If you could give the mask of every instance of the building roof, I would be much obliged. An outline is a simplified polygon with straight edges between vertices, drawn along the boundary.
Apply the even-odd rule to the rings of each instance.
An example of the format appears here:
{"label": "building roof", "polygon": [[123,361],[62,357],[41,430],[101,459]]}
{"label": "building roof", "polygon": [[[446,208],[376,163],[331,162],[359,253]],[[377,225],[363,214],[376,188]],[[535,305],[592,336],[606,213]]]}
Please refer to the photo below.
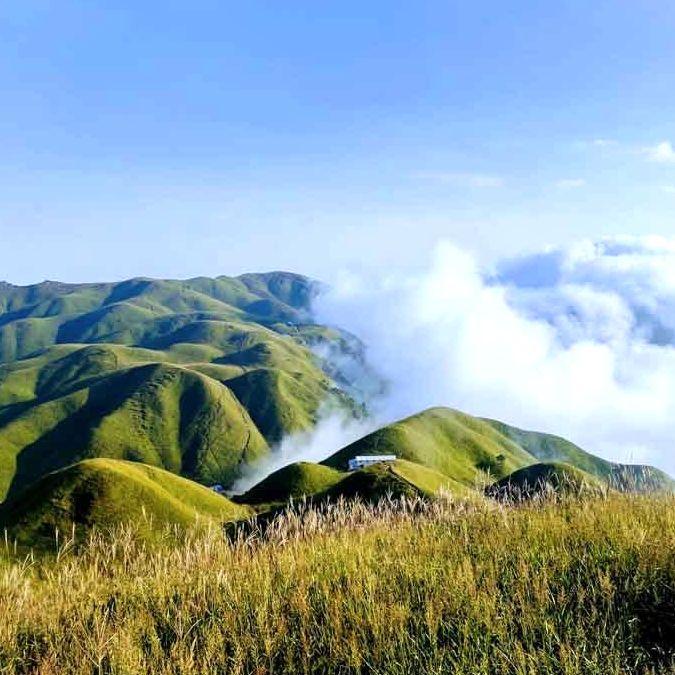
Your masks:
{"label": "building roof", "polygon": [[352,458],[353,461],[388,461],[397,459],[397,456],[392,454],[393,455],[358,455]]}

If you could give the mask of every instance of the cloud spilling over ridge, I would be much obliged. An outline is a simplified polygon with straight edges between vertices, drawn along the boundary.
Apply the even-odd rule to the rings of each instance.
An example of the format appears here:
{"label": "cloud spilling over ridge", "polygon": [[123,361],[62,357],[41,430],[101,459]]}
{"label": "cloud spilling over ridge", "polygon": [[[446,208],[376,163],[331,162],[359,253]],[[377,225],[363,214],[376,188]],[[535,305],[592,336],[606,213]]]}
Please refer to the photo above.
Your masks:
{"label": "cloud spilling over ridge", "polygon": [[389,382],[388,393],[377,402],[377,417],[383,423],[437,404],[456,407],[472,414],[496,418],[523,427],[560,434],[588,450],[617,461],[646,461],[675,473],[675,240],[654,237],[638,238],[626,237],[584,242],[504,261],[489,273],[481,269],[473,257],[449,243],[440,243],[427,270],[404,277],[389,277],[385,274],[341,275],[316,302],[316,321],[346,328],[364,341],[368,360]]}
{"label": "cloud spilling over ridge", "polygon": [[374,419],[354,419],[334,411],[320,411],[320,419],[313,429],[299,432],[285,436],[273,451],[268,459],[249,467],[244,473],[229,489],[230,494],[242,494],[272,473],[296,461],[320,462],[334,452],[374,430],[376,423]]}

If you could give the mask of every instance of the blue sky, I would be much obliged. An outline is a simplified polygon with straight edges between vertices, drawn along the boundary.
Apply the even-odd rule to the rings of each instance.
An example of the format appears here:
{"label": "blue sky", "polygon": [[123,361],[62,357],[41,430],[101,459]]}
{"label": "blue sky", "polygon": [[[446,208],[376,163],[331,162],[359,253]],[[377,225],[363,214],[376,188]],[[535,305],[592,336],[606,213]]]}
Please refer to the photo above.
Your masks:
{"label": "blue sky", "polygon": [[54,278],[72,281],[110,279],[141,275],[184,277],[286,267],[322,277],[343,266],[408,267],[424,260],[438,239],[449,238],[487,261],[525,249],[618,233],[671,235],[675,193],[675,120],[675,5],[665,1],[457,2],[127,2],[9,1],[0,6],[0,277],[19,284]]}

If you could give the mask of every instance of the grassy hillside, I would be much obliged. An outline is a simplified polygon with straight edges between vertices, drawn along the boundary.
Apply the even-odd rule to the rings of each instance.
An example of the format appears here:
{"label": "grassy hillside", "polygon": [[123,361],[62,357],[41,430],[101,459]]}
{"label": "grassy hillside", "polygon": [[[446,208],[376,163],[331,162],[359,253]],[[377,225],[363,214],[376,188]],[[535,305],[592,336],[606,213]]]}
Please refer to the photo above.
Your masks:
{"label": "grassy hillside", "polygon": [[361,454],[394,454],[401,458],[434,470],[464,485],[473,486],[480,472],[489,472],[494,476],[501,477],[522,466],[532,463],[532,455],[479,419],[447,408],[433,408],[377,430],[343,449],[323,462],[335,468],[346,468],[349,458]]}
{"label": "grassy hillside", "polygon": [[335,331],[305,324],[309,302],[316,284],[296,274],[272,273],[235,278],[201,278],[184,281],[137,279],[111,284],[62,284],[50,282],[22,288],[0,283],[0,500],[19,491],[40,476],[85,458],[104,457],[140,461],[206,483],[232,483],[246,464],[257,461],[285,434],[311,428],[322,409],[338,408],[357,413],[352,402],[323,370],[321,360],[309,350],[316,343],[338,339]]}
{"label": "grassy hillside", "polygon": [[543,462],[564,462],[607,482],[612,486],[621,489],[670,490],[675,489],[675,482],[665,473],[653,467],[642,465],[629,465],[610,462],[587,452],[565,439],[549,434],[522,430],[494,420],[484,420],[502,434],[519,445],[537,459]]}
{"label": "grassy hillside", "polygon": [[485,491],[488,496],[510,502],[532,499],[537,496],[546,496],[552,493],[565,494],[602,493],[603,483],[597,478],[569,464],[561,463],[537,463],[518,470],[487,487]]}
{"label": "grassy hillside", "polygon": [[41,476],[84,458],[105,457],[138,461],[163,468],[208,484],[233,480],[241,463],[254,461],[268,452],[268,445],[230,390],[220,383],[190,370],[167,364],[147,364],[114,372],[62,396],[31,405],[0,428],[0,445],[4,461],[0,466],[0,492],[16,493]]}
{"label": "grassy hillside", "polygon": [[235,504],[205,487],[163,470],[137,463],[106,459],[93,459],[83,461],[45,476],[26,490],[0,506],[0,527],[9,529],[9,537],[17,537],[21,543],[40,546],[54,545],[56,528],[60,531],[62,537],[70,536],[74,524],[79,538],[83,538],[91,527],[108,528],[114,525],[131,522],[135,523],[145,538],[161,531],[168,525],[192,526],[198,521],[219,523],[248,517],[251,512],[247,507]]}
{"label": "grassy hillside", "polygon": [[437,495],[444,491],[451,492],[456,495],[468,495],[466,487],[438,472],[418,464],[404,460],[398,460],[391,463],[382,463],[350,472],[340,471],[324,465],[306,462],[294,463],[274,472],[237,499],[241,503],[260,505],[282,504],[290,500],[309,497],[319,501],[356,498],[373,503],[387,496],[417,495],[427,497]]}
{"label": "grassy hillside", "polygon": [[23,287],[0,284],[0,362],[22,358],[56,343],[111,342],[127,344],[139,344],[167,331],[174,325],[188,325],[200,315],[208,314],[216,321],[237,319],[257,323],[292,322],[300,324],[305,317],[315,284],[307,278],[289,273],[277,272],[261,275],[245,275],[237,278],[219,277],[214,279],[200,278],[182,281],[168,280],[136,279],[115,283],[83,284],[68,284],[49,282]]}
{"label": "grassy hillside", "polygon": [[217,531],[199,531],[154,547],[128,527],[118,528],[108,537],[96,536],[76,554],[64,552],[57,559],[40,559],[28,566],[0,549],[0,662],[6,675],[30,672],[69,675],[97,673],[180,673],[186,675],[213,673],[388,673],[461,673],[474,675],[670,673],[675,666],[675,507],[674,498],[614,495],[607,498],[567,499],[512,509],[492,503],[426,502],[414,499],[380,505],[346,504],[280,515],[266,533],[228,541]]}
{"label": "grassy hillside", "polygon": [[674,490],[675,483],[664,473],[651,467],[614,464],[586,452],[561,438],[545,434],[523,431],[495,421],[478,418],[447,408],[433,408],[381,428],[335,453],[322,463],[337,469],[345,469],[351,457],[361,454],[392,454],[436,471],[464,486],[474,487],[482,481],[502,478],[521,468],[536,464],[543,460],[565,462],[615,487],[625,489]]}
{"label": "grassy hillside", "polygon": [[272,473],[240,497],[241,502],[249,504],[282,503],[292,499],[321,494],[345,478],[345,473],[321,465],[308,462],[297,462],[289,465]]}

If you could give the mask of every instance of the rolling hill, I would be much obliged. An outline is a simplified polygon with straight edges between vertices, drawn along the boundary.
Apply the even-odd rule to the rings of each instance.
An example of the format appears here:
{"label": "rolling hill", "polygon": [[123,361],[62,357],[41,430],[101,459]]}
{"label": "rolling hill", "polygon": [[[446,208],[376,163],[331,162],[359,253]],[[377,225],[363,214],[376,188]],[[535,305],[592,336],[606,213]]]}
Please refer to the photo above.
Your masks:
{"label": "rolling hill", "polygon": [[259,512],[280,507],[292,500],[307,498],[317,501],[358,498],[365,501],[375,501],[386,496],[418,495],[428,497],[436,495],[443,489],[457,495],[466,495],[469,491],[462,485],[438,472],[421,465],[399,459],[394,462],[377,464],[354,471],[341,471],[319,464],[307,462],[292,463],[272,473],[245,493],[234,498],[237,503],[251,505]]}
{"label": "rolling hill", "polygon": [[[433,495],[442,490],[464,496],[484,491],[490,496],[531,496],[541,491],[545,486],[567,492],[583,488],[598,490],[602,485],[612,489],[646,491],[673,491],[675,484],[665,473],[648,466],[615,464],[590,454],[566,440],[552,435],[521,430],[496,421],[478,418],[447,408],[432,408],[374,431],[339,451],[319,464],[301,462],[289,465],[273,473],[236,500],[253,505],[276,505],[303,497],[332,499],[358,497],[371,501],[386,494],[401,495],[406,494]],[[349,458],[364,455],[397,455],[397,461],[378,464],[355,471],[347,471]]]}
{"label": "rolling hill", "polygon": [[603,486],[602,481],[586,472],[569,464],[558,462],[547,462],[534,464],[517,470],[486,488],[485,493],[490,497],[511,502],[531,499],[537,496],[544,496],[549,493],[578,495],[583,494],[601,494]]}
{"label": "rolling hill", "polygon": [[133,521],[147,537],[163,532],[166,525],[191,526],[198,522],[219,523],[246,518],[253,512],[245,506],[235,504],[226,498],[192,481],[157,468],[134,462],[105,459],[92,459],[83,461],[44,476],[20,494],[0,505],[0,528],[5,528],[22,543],[41,546],[54,541],[56,528],[65,536],[69,536],[74,525],[79,536],[83,537],[92,526],[107,527]]}
{"label": "rolling hill", "polygon": [[309,303],[317,284],[299,275],[278,272],[237,277],[199,278],[185,281],[137,279],[107,284],[65,284],[46,282],[24,288],[0,283],[0,499],[17,494],[40,477],[84,459],[101,457],[142,462],[206,484],[234,482],[244,466],[259,461],[284,434],[312,428],[322,410],[340,409],[351,415],[360,412],[351,399],[337,384],[314,349],[341,339],[340,333],[309,322]]}
{"label": "rolling hill", "polygon": [[374,431],[334,454],[323,462],[326,466],[341,470],[346,469],[348,460],[355,455],[371,455],[394,454],[401,458],[436,471],[469,488],[474,487],[481,482],[498,480],[507,476],[518,469],[543,462],[564,462],[614,487],[625,489],[673,490],[675,482],[663,472],[649,466],[616,464],[597,457],[561,438],[543,433],[524,431],[496,421],[474,417],[449,408],[432,408]]}
{"label": "rolling hill", "polygon": [[[188,523],[198,516],[232,521],[303,497],[332,499],[358,497],[369,501],[387,495],[479,494],[491,482],[498,493],[545,475],[554,484],[562,474],[590,484],[604,484],[621,489],[673,490],[670,477],[650,467],[617,465],[590,454],[560,437],[527,431],[446,408],[433,408],[376,430],[318,464],[301,462],[285,466],[231,502],[202,486],[220,484],[227,488],[252,466],[265,459],[285,434],[310,429],[327,409],[353,415],[362,414],[356,383],[330,359],[331,350],[348,351],[356,362],[364,357],[355,338],[312,322],[308,312],[317,283],[297,275],[277,272],[237,277],[199,278],[185,281],[137,279],[107,284],[64,284],[49,282],[23,288],[0,283],[0,502],[3,521],[37,538],[54,526],[105,524],[151,512],[158,522]],[[396,454],[397,461],[348,472],[347,461],[356,454]]]}

